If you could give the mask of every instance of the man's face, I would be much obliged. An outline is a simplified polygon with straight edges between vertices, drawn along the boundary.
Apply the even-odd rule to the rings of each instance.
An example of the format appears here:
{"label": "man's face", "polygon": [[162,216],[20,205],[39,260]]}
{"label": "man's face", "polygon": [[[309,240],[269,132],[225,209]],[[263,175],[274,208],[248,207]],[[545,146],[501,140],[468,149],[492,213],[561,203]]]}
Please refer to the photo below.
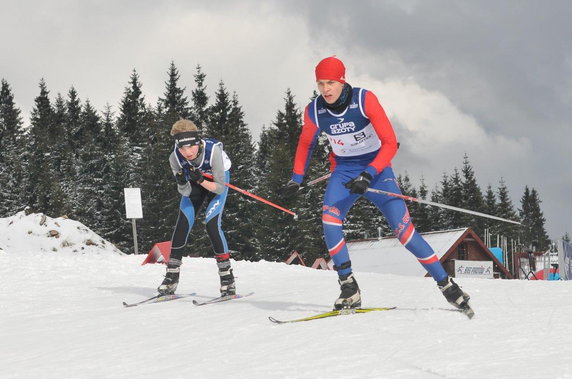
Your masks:
{"label": "man's face", "polygon": [[317,80],[317,86],[319,91],[322,96],[328,104],[332,104],[336,102],[340,96],[342,92],[344,85],[343,83],[333,80]]}
{"label": "man's face", "polygon": [[194,145],[192,146],[184,146],[179,148],[179,152],[182,154],[185,159],[189,160],[193,160],[197,158],[199,150],[199,145]]}

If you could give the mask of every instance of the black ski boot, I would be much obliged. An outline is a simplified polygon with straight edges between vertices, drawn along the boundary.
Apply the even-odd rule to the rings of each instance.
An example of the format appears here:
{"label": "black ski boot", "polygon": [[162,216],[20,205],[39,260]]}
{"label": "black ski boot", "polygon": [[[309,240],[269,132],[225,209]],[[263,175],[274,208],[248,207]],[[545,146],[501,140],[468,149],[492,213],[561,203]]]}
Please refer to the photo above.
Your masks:
{"label": "black ski boot", "polygon": [[451,278],[447,277],[446,279],[437,283],[439,288],[445,297],[448,302],[457,308],[463,310],[469,308],[469,304],[468,304],[470,297],[468,294],[461,290],[461,289]]}
{"label": "black ski boot", "polygon": [[351,274],[345,275],[340,275],[338,281],[340,285],[341,289],[341,293],[339,297],[335,302],[334,307],[336,309],[352,308],[356,308],[361,306],[361,296],[359,288],[357,282],[354,277],[352,272]]}
{"label": "black ski boot", "polygon": [[230,296],[236,294],[235,283],[233,272],[229,259],[217,262],[217,265],[219,270],[220,282],[221,283],[220,290],[221,296]]}
{"label": "black ski boot", "polygon": [[169,295],[174,293],[178,285],[179,279],[181,261],[177,259],[170,259],[167,266],[166,270],[166,274],[164,280],[158,288],[159,294],[164,295]]}

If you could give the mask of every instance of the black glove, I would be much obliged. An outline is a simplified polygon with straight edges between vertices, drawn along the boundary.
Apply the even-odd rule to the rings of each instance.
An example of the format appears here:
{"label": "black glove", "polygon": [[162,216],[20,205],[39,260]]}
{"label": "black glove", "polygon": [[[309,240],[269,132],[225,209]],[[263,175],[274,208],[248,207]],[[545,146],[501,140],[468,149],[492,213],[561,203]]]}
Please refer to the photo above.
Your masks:
{"label": "black glove", "polygon": [[300,187],[300,184],[292,180],[290,180],[286,185],[278,190],[278,193],[280,197],[284,199],[288,199],[292,197],[296,194]]}
{"label": "black glove", "polygon": [[189,182],[188,181],[183,173],[184,172],[178,172],[175,176],[175,177],[177,184],[181,185],[185,185]]}
{"label": "black glove", "polygon": [[351,194],[365,194],[373,178],[368,172],[364,171],[357,177],[346,183],[345,187],[349,189]]}
{"label": "black glove", "polygon": [[200,184],[201,183],[205,180],[204,179],[202,172],[197,168],[192,168],[189,172],[189,176],[192,181],[196,181],[195,182]]}

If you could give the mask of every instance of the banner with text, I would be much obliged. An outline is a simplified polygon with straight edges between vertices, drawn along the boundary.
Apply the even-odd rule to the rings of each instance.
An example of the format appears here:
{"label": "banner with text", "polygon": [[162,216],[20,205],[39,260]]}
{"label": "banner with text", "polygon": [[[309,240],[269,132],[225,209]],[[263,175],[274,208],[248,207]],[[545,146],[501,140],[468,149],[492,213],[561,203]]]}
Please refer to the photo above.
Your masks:
{"label": "banner with text", "polygon": [[493,278],[493,261],[477,261],[455,260],[455,277],[485,278]]}

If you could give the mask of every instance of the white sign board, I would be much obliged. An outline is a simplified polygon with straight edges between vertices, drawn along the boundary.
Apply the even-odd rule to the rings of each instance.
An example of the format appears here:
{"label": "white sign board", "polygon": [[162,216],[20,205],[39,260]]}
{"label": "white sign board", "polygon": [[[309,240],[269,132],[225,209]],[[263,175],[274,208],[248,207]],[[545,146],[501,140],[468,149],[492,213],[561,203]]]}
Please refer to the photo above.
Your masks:
{"label": "white sign board", "polygon": [[140,188],[124,188],[125,202],[126,213],[126,217],[132,219],[143,218],[142,204],[141,197],[141,192]]}
{"label": "white sign board", "polygon": [[455,277],[485,278],[493,278],[493,261],[477,261],[455,260]]}

